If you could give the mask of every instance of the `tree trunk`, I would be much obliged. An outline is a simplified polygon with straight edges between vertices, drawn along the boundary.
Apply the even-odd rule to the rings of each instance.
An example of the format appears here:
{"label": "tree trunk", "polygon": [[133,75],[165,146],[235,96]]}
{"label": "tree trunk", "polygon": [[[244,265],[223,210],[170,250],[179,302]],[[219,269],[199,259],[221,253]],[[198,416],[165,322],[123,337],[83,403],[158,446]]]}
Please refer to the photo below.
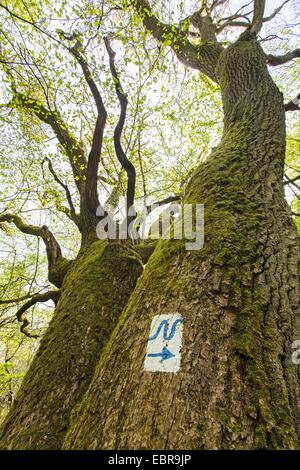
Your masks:
{"label": "tree trunk", "polygon": [[61,295],[52,320],[42,340],[38,351],[24,380],[11,410],[2,428],[0,444],[1,448],[16,449],[59,449],[68,428],[71,410],[82,397],[91,380],[102,349],[106,342],[142,271],[142,263],[132,250],[120,244],[97,241],[82,250],[64,279]]}
{"label": "tree trunk", "polygon": [[[224,115],[224,131],[222,141],[192,178],[186,199],[188,203],[205,203],[205,245],[200,251],[186,251],[184,241],[161,241],[153,254],[131,299],[102,355],[93,380],[69,431],[63,447],[75,449],[196,449],[296,449],[299,445],[299,389],[296,366],[291,363],[291,345],[293,340],[300,337],[299,317],[299,241],[283,191],[283,171],[285,151],[285,117],[282,96],[268,73],[263,52],[254,38],[246,34],[221,53],[217,73],[223,97]],[[151,372],[144,370],[144,360],[151,321],[154,315],[180,313],[183,318],[183,338],[181,368],[177,373]]]}

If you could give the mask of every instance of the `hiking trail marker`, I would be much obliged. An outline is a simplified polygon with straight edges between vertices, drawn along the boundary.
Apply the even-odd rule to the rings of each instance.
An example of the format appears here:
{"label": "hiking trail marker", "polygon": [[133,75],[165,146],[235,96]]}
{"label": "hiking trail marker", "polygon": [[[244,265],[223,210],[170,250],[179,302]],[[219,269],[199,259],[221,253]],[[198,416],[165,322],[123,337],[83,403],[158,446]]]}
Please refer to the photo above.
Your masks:
{"label": "hiking trail marker", "polygon": [[183,327],[183,317],[177,313],[176,314],[166,315],[157,315],[153,317],[151,324],[147,345],[147,350],[144,363],[144,370],[151,372],[177,372],[180,370],[182,337]]}

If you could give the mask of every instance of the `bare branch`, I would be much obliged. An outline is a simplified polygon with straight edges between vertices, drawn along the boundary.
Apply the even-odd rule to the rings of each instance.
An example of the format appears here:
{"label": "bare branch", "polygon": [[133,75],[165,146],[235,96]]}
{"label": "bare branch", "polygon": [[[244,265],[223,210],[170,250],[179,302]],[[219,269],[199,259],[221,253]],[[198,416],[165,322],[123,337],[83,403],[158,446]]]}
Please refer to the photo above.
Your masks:
{"label": "bare branch", "polygon": [[273,19],[281,10],[290,0],[285,0],[279,7],[274,10],[272,14],[267,17],[265,17],[263,18],[263,22],[267,22]]}
{"label": "bare branch", "polygon": [[229,20],[228,20],[219,27],[218,26],[217,33],[218,34],[219,34],[227,27],[245,27],[245,28],[249,27],[249,23],[245,21]]}
{"label": "bare branch", "polygon": [[6,305],[14,303],[19,303],[21,302],[29,299],[32,298],[33,295],[39,294],[43,289],[41,289],[41,291],[36,293],[37,294],[27,294],[17,298],[5,299],[0,299],[0,305]]}
{"label": "bare branch", "polygon": [[91,214],[95,214],[99,204],[97,188],[98,174],[99,165],[102,149],[104,130],[107,118],[107,113],[98,87],[92,75],[88,64],[83,55],[83,47],[78,35],[74,33],[72,36],[68,35],[61,30],[57,32],[64,38],[69,41],[75,41],[74,45],[68,49],[78,62],[81,68],[87,84],[93,96],[97,110],[97,118],[92,140],[92,146],[88,158],[85,188],[85,203],[88,210]]}
{"label": "bare branch", "polygon": [[217,37],[216,39],[217,28],[209,14],[203,15],[203,11],[205,7],[204,3],[202,8],[191,15],[178,24],[187,32],[188,36],[194,33],[187,29],[187,26],[191,25],[197,29],[199,33],[197,36],[201,38],[202,42],[205,42],[217,45]]}
{"label": "bare branch", "polygon": [[254,10],[252,22],[250,29],[250,32],[253,33],[258,34],[262,27],[263,23],[263,18],[265,7],[265,0],[254,0]]}
{"label": "bare branch", "polygon": [[45,160],[43,160],[48,162],[48,167],[54,179],[64,190],[65,191],[69,206],[69,211],[65,212],[72,221],[80,228],[80,218],[78,214],[76,212],[73,202],[70,191],[67,185],[63,183],[57,175],[54,169],[51,161],[49,158],[45,158]]}
{"label": "bare branch", "polygon": [[228,0],[214,0],[209,8],[210,13],[211,12],[216,8],[224,4]]}
{"label": "bare branch", "polygon": [[147,206],[146,208],[148,215],[151,211],[152,206],[160,206],[168,204],[172,202],[179,201],[181,200],[181,196],[179,195],[175,195],[177,196],[170,196],[162,200],[156,202],[152,204]]}
{"label": "bare branch", "polygon": [[252,0],[250,2],[240,7],[233,15],[226,17],[224,17],[220,18],[218,22],[217,33],[218,34],[223,31],[226,27],[230,26],[243,27],[249,27],[250,21],[249,16],[252,12],[252,10],[247,12],[242,12],[243,9],[249,6],[252,2]]}
{"label": "bare branch", "polygon": [[20,216],[10,213],[5,213],[0,216],[0,222],[5,222],[12,223],[23,233],[39,237],[43,239],[46,249],[48,261],[48,276],[50,281],[58,287],[62,284],[62,279],[57,279],[57,276],[53,276],[58,262],[65,260],[62,256],[62,254],[60,246],[56,239],[50,230],[45,225],[41,227],[39,226],[29,224],[23,220]]}
{"label": "bare branch", "polygon": [[[283,183],[285,185],[291,185],[295,187],[299,191],[300,191],[300,187],[298,183],[297,182],[300,178],[300,177],[293,178],[289,178],[287,174],[285,174],[285,178],[288,180]],[[300,195],[296,193],[294,189],[290,187],[292,190],[295,196],[299,199]]]}
{"label": "bare branch", "polygon": [[267,63],[272,66],[276,66],[284,64],[296,58],[300,57],[300,48],[294,50],[280,56],[276,56],[271,54],[267,55]]}
{"label": "bare branch", "polygon": [[285,111],[296,111],[300,110],[300,92],[294,99],[285,104]]}
{"label": "bare branch", "polygon": [[30,300],[23,305],[16,313],[17,320],[22,323],[20,330],[23,333],[27,336],[31,338],[38,338],[39,336],[38,334],[32,333],[28,331],[28,327],[30,323],[24,314],[28,309],[34,305],[39,302],[46,302],[52,299],[56,304],[60,294],[60,290],[53,290],[40,294],[36,294],[32,296]]}
{"label": "bare branch", "polygon": [[296,182],[300,180],[300,175],[297,176],[293,178],[289,178],[286,174],[285,176],[287,180],[287,181],[284,182],[284,185],[293,184],[299,189],[300,189],[300,188]]}
{"label": "bare branch", "polygon": [[114,135],[114,144],[117,157],[120,163],[126,172],[128,181],[127,188],[127,220],[128,218],[129,208],[133,207],[135,194],[136,173],[134,165],[128,159],[123,149],[121,142],[122,132],[125,124],[128,101],[121,84],[119,76],[115,66],[115,53],[112,49],[108,38],[104,38],[105,44],[109,57],[110,68],[121,109],[119,120],[115,128]]}

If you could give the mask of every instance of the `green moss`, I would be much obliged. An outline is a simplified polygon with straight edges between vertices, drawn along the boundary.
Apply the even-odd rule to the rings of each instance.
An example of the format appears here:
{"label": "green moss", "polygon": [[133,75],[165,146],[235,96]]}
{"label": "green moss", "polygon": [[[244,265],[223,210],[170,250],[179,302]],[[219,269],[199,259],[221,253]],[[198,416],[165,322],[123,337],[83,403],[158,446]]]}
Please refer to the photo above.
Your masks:
{"label": "green moss", "polygon": [[24,380],[15,402],[3,426],[1,434],[1,448],[25,449],[58,449],[69,426],[71,410],[82,397],[90,382],[101,351],[108,340],[120,314],[135,286],[137,280],[143,269],[139,256],[130,248],[122,244],[97,241],[81,251],[64,278],[61,295],[55,313],[38,351]]}

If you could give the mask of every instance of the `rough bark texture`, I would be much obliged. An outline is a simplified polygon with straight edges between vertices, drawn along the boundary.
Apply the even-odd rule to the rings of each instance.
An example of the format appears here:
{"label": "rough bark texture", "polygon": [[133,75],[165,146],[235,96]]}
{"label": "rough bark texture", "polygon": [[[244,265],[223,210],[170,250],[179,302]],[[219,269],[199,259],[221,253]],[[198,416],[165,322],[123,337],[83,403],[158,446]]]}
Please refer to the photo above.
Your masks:
{"label": "rough bark texture", "polygon": [[[218,63],[217,74],[222,91],[224,107],[224,134],[221,142],[191,179],[186,201],[205,204],[205,245],[201,251],[187,252],[182,241],[161,241],[150,259],[133,295],[101,357],[93,380],[76,414],[64,444],[64,448],[81,449],[161,448],[178,449],[294,449],[299,447],[299,388],[296,366],[291,363],[291,343],[296,338],[300,339],[299,284],[299,241],[283,191],[283,169],[285,150],[285,116],[282,96],[268,74],[264,55],[256,40],[245,36],[222,52]],[[143,365],[151,320],[157,314],[176,313],[183,314],[184,324],[181,370],[176,373],[144,372]]]}
{"label": "rough bark texture", "polygon": [[142,265],[138,256],[130,249],[120,244],[98,241],[83,249],[65,277],[61,291],[61,296],[50,324],[8,416],[2,428],[0,440],[0,448],[17,449],[59,449],[68,427],[72,408],[81,399],[91,380],[102,349],[106,342],[142,271]]}

